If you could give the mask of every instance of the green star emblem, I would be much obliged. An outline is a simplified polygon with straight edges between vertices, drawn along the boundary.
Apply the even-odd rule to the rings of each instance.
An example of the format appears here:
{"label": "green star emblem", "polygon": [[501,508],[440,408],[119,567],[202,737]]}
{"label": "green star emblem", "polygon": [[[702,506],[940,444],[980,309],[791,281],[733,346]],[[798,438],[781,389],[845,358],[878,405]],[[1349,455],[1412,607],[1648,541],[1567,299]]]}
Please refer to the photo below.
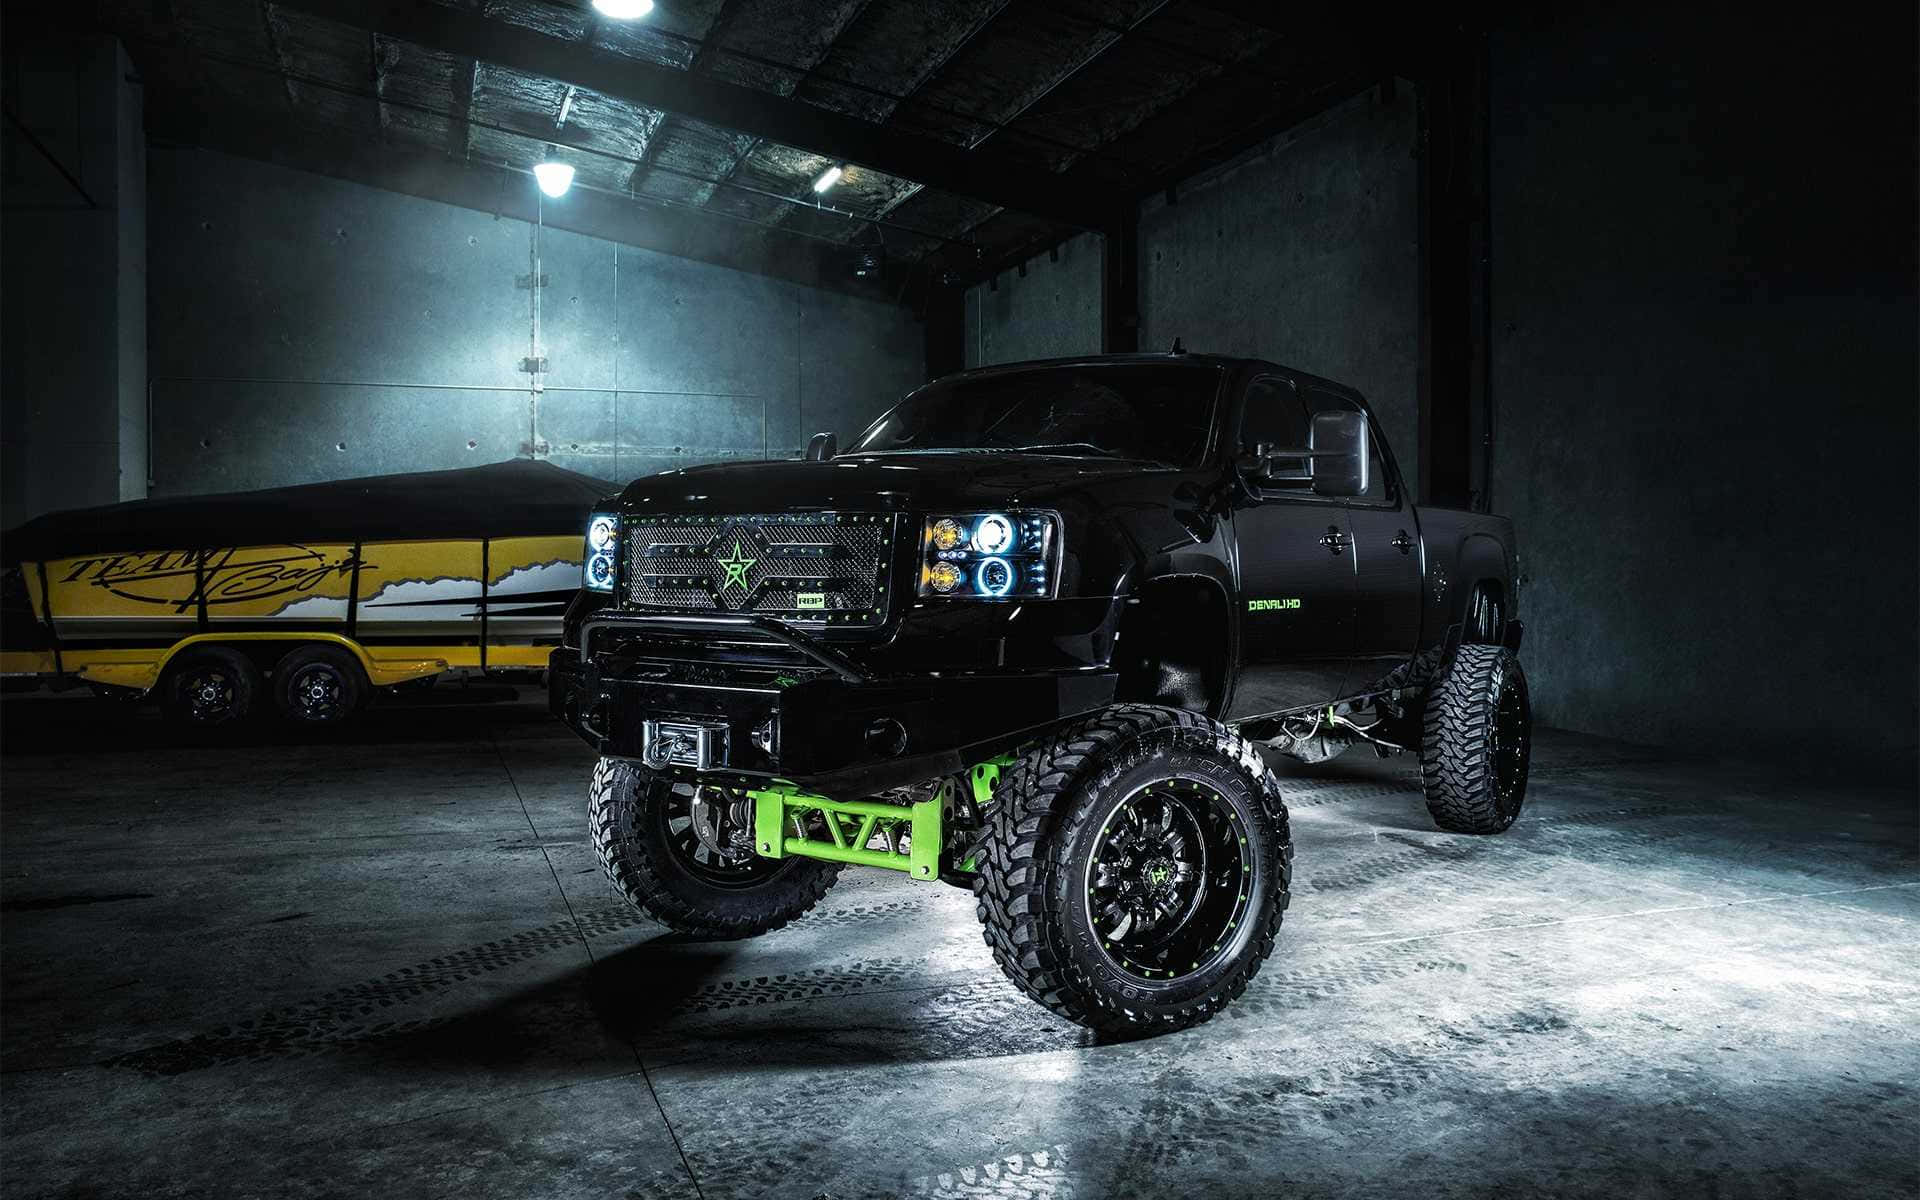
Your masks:
{"label": "green star emblem", "polygon": [[725,573],[720,590],[724,592],[728,587],[738,585],[744,592],[747,588],[747,572],[756,564],[757,559],[745,557],[741,541],[737,537],[730,557],[716,560]]}

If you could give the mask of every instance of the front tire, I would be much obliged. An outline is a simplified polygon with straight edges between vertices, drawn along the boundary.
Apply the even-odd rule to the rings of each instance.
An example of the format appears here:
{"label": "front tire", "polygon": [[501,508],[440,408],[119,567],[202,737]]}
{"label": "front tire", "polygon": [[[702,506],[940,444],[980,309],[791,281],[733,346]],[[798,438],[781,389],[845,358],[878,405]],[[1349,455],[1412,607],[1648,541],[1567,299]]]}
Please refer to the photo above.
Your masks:
{"label": "front tire", "polygon": [[839,864],[798,857],[767,859],[751,853],[752,801],[712,788],[698,790],[617,759],[602,758],[595,768],[589,794],[589,828],[608,881],[629,903],[676,931],[711,938],[736,939],[757,936],[787,924],[812,909],[837,879]]}
{"label": "front tire", "polygon": [[1526,681],[1515,652],[1498,645],[1462,644],[1456,650],[1444,674],[1431,686],[1425,702],[1421,743],[1421,773],[1427,806],[1438,827],[1452,832],[1491,834],[1505,831],[1516,820],[1524,802],[1530,758],[1531,714]]}
{"label": "front tire", "polygon": [[1065,728],[1026,752],[1006,776],[985,838],[974,890],[986,941],[1003,972],[1030,997],[1070,1020],[1109,1035],[1130,1036],[1175,1030],[1205,1021],[1240,996],[1271,952],[1288,898],[1291,852],[1285,808],[1275,778],[1250,743],[1195,712],[1143,705],[1121,705]]}

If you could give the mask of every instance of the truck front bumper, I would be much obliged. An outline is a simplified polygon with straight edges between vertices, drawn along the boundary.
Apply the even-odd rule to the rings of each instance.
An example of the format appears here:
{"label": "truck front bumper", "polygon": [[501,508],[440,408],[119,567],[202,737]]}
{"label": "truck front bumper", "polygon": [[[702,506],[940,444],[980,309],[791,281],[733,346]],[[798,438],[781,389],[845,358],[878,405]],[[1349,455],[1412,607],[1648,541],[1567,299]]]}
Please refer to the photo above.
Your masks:
{"label": "truck front bumper", "polygon": [[[601,755],[635,760],[653,769],[689,778],[730,774],[749,784],[780,778],[828,794],[864,794],[958,770],[1010,747],[1025,734],[1111,703],[1118,676],[1109,670],[873,677],[822,641],[781,622],[753,617],[683,617],[654,614],[602,614],[587,620],[579,635],[586,652],[563,644],[549,661],[549,708]],[[622,649],[622,634],[681,636],[724,633],[729,638],[748,636],[788,648],[805,664],[789,672],[768,668],[716,671],[709,663],[694,667]]]}

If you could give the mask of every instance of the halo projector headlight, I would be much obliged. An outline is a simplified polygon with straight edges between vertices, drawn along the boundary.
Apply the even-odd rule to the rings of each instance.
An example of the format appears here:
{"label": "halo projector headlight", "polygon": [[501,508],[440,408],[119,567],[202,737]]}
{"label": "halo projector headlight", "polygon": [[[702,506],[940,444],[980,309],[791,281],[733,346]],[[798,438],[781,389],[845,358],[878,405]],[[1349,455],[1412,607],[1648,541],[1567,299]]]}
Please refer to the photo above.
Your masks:
{"label": "halo projector headlight", "polygon": [[586,547],[583,564],[582,584],[586,589],[601,592],[611,592],[614,588],[620,521],[619,515],[595,513],[591,516],[586,536]]}
{"label": "halo projector headlight", "polygon": [[1006,551],[1014,539],[1014,530],[1011,522],[1006,516],[999,514],[990,514],[980,518],[974,529],[972,540],[973,548],[985,554],[996,555]]}
{"label": "halo projector headlight", "polygon": [[1005,510],[985,513],[933,513],[926,518],[923,530],[923,554],[917,592],[923,598],[1005,601],[1052,598],[1061,555],[1059,516],[1049,512]]}
{"label": "halo projector headlight", "polygon": [[595,551],[607,550],[613,543],[617,526],[616,518],[609,516],[596,516],[590,523],[587,537],[589,549]]}
{"label": "halo projector headlight", "polygon": [[1015,568],[1003,558],[989,557],[980,561],[975,573],[976,584],[982,596],[998,599],[1007,595],[1013,590],[1016,578]]}

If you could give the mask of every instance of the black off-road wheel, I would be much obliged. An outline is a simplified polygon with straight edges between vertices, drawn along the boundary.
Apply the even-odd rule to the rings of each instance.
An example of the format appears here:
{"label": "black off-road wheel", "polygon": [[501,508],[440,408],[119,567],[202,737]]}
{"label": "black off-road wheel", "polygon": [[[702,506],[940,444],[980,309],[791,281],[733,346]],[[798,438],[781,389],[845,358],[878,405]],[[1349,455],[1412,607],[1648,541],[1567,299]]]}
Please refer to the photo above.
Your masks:
{"label": "black off-road wheel", "polygon": [[1106,1035],[1127,1037],[1175,1030],[1205,1021],[1240,996],[1271,952],[1289,896],[1291,850],[1286,813],[1276,779],[1250,743],[1200,714],[1157,706],[1120,705],[1065,728],[1026,751],[1003,778],[983,846],[974,891],[987,945],[1005,974],[1033,999],[1062,1016]]}
{"label": "black off-road wheel", "polygon": [[840,865],[802,857],[762,858],[752,852],[752,802],[739,792],[682,784],[619,760],[602,758],[595,769],[589,793],[589,829],[604,870],[613,887],[629,903],[676,931],[709,938],[734,939],[756,936],[783,926],[814,908],[836,880]]}
{"label": "black off-road wheel", "polygon": [[1453,832],[1488,834],[1503,832],[1515,822],[1524,802],[1530,758],[1531,714],[1526,680],[1515,652],[1496,645],[1462,644],[1456,650],[1443,675],[1430,687],[1424,708],[1421,745],[1421,770],[1426,803],[1438,827]]}
{"label": "black off-road wheel", "polygon": [[266,684],[260,670],[247,656],[225,646],[198,645],[181,652],[169,665],[159,688],[162,713],[168,720],[184,727],[200,729],[231,728],[249,719]]}
{"label": "black off-road wheel", "polygon": [[368,702],[372,689],[364,670],[354,655],[337,645],[319,644],[294,649],[274,666],[274,697],[281,716],[292,724],[306,728],[333,728],[344,723]]}

